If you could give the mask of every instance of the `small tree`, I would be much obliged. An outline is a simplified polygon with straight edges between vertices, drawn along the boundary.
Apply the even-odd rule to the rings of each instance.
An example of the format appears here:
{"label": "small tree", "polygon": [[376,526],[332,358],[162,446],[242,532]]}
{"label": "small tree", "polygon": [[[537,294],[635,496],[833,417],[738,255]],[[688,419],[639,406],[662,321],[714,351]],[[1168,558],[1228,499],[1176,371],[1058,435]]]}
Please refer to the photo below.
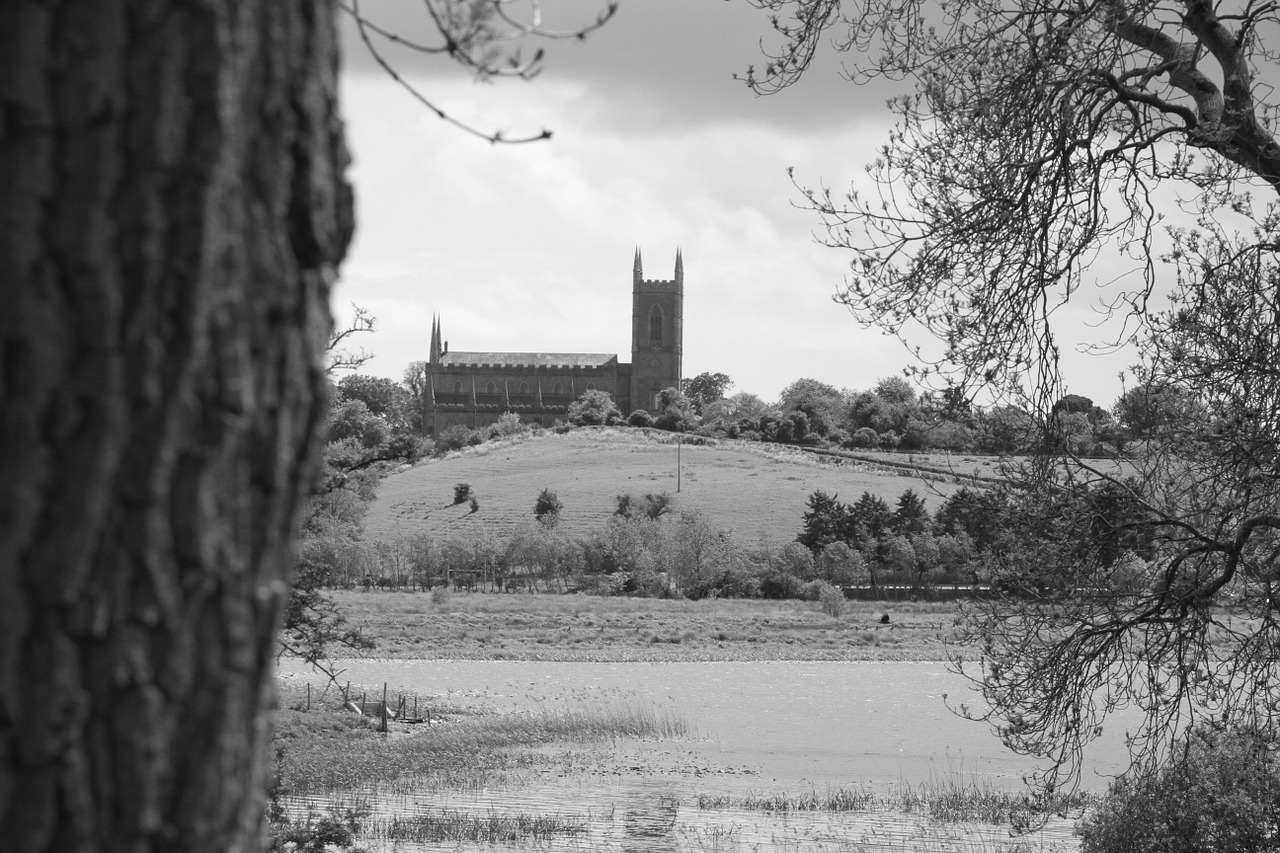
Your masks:
{"label": "small tree", "polygon": [[535,501],[534,514],[537,521],[547,527],[553,527],[558,522],[563,505],[556,493],[547,488],[543,488]]}
{"label": "small tree", "polygon": [[585,392],[568,407],[567,417],[570,423],[577,426],[610,425],[622,422],[622,415],[610,394],[600,390],[591,390]]}
{"label": "small tree", "polygon": [[690,431],[698,425],[699,419],[695,412],[690,399],[674,388],[668,388],[659,393],[659,413],[654,420],[654,427],[668,431],[683,432]]}
{"label": "small tree", "polygon": [[689,399],[696,414],[704,417],[708,405],[714,402],[723,400],[727,392],[734,384],[727,374],[704,372],[693,378],[686,380],[682,383],[684,393]]}

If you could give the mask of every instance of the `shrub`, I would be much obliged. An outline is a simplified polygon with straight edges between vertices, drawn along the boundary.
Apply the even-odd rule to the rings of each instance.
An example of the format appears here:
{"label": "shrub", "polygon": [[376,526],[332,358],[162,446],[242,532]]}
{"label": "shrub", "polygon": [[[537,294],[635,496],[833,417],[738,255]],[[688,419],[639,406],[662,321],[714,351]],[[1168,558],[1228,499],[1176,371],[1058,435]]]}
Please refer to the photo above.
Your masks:
{"label": "shrub", "polygon": [[652,427],[654,422],[653,418],[648,411],[641,409],[637,409],[630,414],[627,419],[628,424],[634,427]]}
{"label": "shrub", "polygon": [[878,445],[879,440],[879,436],[874,429],[867,427],[862,427],[855,431],[849,440],[850,446],[857,448],[872,448]]}
{"label": "shrub", "polygon": [[466,502],[472,495],[472,488],[469,483],[462,482],[455,484],[454,491],[454,497],[453,501],[454,505],[460,504]]}
{"label": "shrub", "polygon": [[585,392],[568,407],[567,416],[569,422],[576,426],[609,425],[622,421],[622,416],[611,395],[606,392],[598,390],[591,390]]}
{"label": "shrub", "polygon": [[1280,851],[1280,771],[1274,738],[1254,732],[1224,730],[1202,727],[1189,733],[1183,753],[1171,763],[1150,772],[1117,778],[1096,810],[1087,816],[1081,827],[1083,853],[1122,853],[1154,851],[1165,853],[1194,853],[1211,850],[1217,853],[1254,853],[1258,851]]}
{"label": "shrub", "polygon": [[841,617],[846,610],[848,603],[842,590],[827,582],[819,580],[814,582],[814,586],[816,586],[817,598],[823,612],[837,619]]}
{"label": "shrub", "polygon": [[529,431],[529,427],[521,422],[518,412],[504,412],[497,421],[489,427],[489,434],[491,438],[519,435]]}
{"label": "shrub", "polygon": [[556,493],[544,487],[538,496],[535,503],[534,514],[538,521],[548,525],[553,524],[558,518],[563,506]]}
{"label": "shrub", "polygon": [[655,495],[650,493],[641,498],[631,495],[620,495],[616,497],[617,507],[614,514],[623,518],[630,519],[640,517],[644,517],[655,520],[670,512],[673,499],[669,493],[663,492]]}
{"label": "shrub", "polygon": [[455,424],[442,431],[437,440],[437,449],[442,452],[456,450],[468,446],[474,431],[462,424]]}
{"label": "shrub", "polygon": [[759,577],[745,569],[731,568],[726,570],[717,582],[716,588],[718,595],[723,597],[740,598],[756,598],[760,596],[761,592]]}

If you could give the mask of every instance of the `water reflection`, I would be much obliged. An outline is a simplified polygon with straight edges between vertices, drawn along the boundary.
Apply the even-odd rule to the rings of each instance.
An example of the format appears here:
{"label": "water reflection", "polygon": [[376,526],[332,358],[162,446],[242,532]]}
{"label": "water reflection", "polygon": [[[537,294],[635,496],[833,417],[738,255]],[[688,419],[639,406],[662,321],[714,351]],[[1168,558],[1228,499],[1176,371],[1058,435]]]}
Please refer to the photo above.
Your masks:
{"label": "water reflection", "polygon": [[676,797],[665,795],[642,795],[630,801],[624,814],[622,850],[626,853],[679,853],[679,845],[675,830],[681,801]]}

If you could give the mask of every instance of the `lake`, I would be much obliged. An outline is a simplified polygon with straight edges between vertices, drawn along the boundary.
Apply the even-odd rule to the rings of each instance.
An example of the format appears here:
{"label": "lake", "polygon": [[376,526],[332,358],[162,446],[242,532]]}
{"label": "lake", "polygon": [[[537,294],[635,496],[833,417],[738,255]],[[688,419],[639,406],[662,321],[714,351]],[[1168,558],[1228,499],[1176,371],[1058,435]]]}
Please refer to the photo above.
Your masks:
{"label": "lake", "polygon": [[[484,661],[397,661],[357,660],[340,664],[355,693],[363,689],[380,696],[384,681],[392,691],[486,705],[501,710],[626,700],[672,710],[688,720],[697,735],[687,740],[612,744],[610,765],[623,770],[602,778],[583,767],[521,786],[519,791],[486,791],[448,802],[380,803],[379,808],[505,810],[610,815],[609,826],[580,849],[667,851],[718,850],[897,850],[987,849],[996,837],[1008,843],[1006,826],[985,842],[976,828],[957,830],[973,847],[938,846],[944,841],[922,837],[938,830],[899,816],[877,823],[866,816],[824,813],[777,815],[698,810],[698,796],[788,793],[862,786],[876,789],[925,784],[958,775],[977,783],[1016,791],[1034,763],[1005,750],[986,725],[961,719],[946,705],[977,700],[964,681],[937,662],[784,662],[594,663]],[[1115,731],[1092,749],[1083,787],[1100,792],[1126,762],[1122,735]],[[1042,834],[1030,849],[1070,849],[1070,822],[1059,821]],[[301,667],[285,662],[281,670],[286,677],[307,677]],[[663,831],[635,837],[655,826]],[[732,845],[724,836],[732,828]]]}

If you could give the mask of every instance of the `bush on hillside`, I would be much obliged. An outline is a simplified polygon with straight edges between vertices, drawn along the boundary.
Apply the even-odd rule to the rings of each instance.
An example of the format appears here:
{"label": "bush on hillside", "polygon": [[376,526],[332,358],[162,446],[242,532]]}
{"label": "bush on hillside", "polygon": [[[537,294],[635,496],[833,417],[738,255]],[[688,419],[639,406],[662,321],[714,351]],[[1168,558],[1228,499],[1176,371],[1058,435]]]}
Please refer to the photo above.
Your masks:
{"label": "bush on hillside", "polygon": [[504,412],[497,421],[488,428],[489,438],[496,438],[520,435],[530,431],[530,427],[520,421],[519,413],[514,412]]}
{"label": "bush on hillside", "polygon": [[627,421],[630,426],[637,427],[652,427],[654,423],[654,419],[649,412],[643,409],[637,409],[628,416]]}
{"label": "bush on hillside", "polygon": [[440,453],[461,449],[471,444],[475,431],[461,424],[455,424],[442,431],[437,439],[436,448]]}
{"label": "bush on hillside", "polygon": [[1083,853],[1197,853],[1210,850],[1216,853],[1257,853],[1261,851],[1280,851],[1280,769],[1275,736],[1255,732],[1202,727],[1189,733],[1184,754],[1169,764],[1151,772],[1122,777],[1113,782],[1101,804],[1082,822]]}
{"label": "bush on hillside", "polygon": [[550,526],[558,519],[563,506],[556,493],[545,487],[539,494],[535,502],[534,514],[537,520],[545,525]]}
{"label": "bush on hillside", "polygon": [[464,482],[455,483],[453,503],[455,505],[466,502],[473,494],[471,484]]}
{"label": "bush on hillside", "polygon": [[569,406],[567,413],[568,421],[576,426],[613,425],[622,422],[622,416],[610,393],[598,390],[591,390],[585,392]]}
{"label": "bush on hillside", "polygon": [[628,494],[620,495],[616,497],[617,507],[614,514],[626,519],[643,517],[656,520],[671,511],[673,499],[669,493],[664,492],[657,494],[650,493],[640,497]]}

